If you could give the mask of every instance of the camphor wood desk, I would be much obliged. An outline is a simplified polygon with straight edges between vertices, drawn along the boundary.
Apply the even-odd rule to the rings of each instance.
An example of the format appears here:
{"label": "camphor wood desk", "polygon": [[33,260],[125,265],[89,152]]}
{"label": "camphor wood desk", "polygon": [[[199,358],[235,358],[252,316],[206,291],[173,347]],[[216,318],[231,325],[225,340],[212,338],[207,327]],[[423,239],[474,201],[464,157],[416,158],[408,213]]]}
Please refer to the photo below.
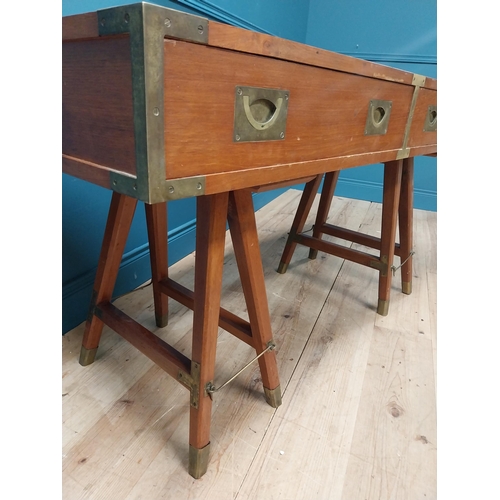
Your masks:
{"label": "camphor wood desk", "polygon": [[[383,161],[392,174],[391,225],[395,224],[403,160],[436,152],[436,80],[270,36],[254,33],[147,3],[139,3],[63,18],[63,172],[114,190],[79,361],[84,366],[94,361],[103,325],[108,325],[190,390],[189,473],[197,479],[206,472],[209,460],[210,422],[218,326],[225,329],[257,350],[266,400],[273,408],[281,404],[281,393],[250,190],[314,180],[320,174]],[[123,313],[111,303],[113,288],[137,201],[145,202],[149,237],[156,322],[161,328],[167,324],[167,298],[171,297],[194,310],[191,360]],[[166,202],[194,195],[197,201],[196,259],[194,293],[168,278]],[[221,308],[220,303],[226,219],[229,224],[249,316],[248,322]]]}

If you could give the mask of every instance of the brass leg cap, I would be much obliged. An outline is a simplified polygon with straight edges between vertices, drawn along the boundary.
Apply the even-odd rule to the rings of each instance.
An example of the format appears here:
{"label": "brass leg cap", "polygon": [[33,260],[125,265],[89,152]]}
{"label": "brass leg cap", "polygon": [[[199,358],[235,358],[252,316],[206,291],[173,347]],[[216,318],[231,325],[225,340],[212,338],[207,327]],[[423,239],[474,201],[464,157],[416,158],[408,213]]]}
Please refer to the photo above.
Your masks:
{"label": "brass leg cap", "polygon": [[382,316],[386,316],[388,315],[389,307],[389,300],[380,300],[379,298],[378,303],[377,313]]}
{"label": "brass leg cap", "polygon": [[318,254],[318,250],[316,249],[311,248],[309,251],[309,258],[310,260],[314,260],[316,259]]}
{"label": "brass leg cap", "polygon": [[91,349],[86,349],[83,345],[81,348],[79,362],[82,366],[87,366],[93,363],[95,359],[98,347]]}
{"label": "brass leg cap", "polygon": [[279,274],[283,274],[287,271],[288,265],[287,263],[281,262],[280,263],[278,267],[277,271]]}
{"label": "brass leg cap", "polygon": [[194,447],[190,445],[189,448],[189,473],[193,478],[197,479],[203,476],[206,472],[208,468],[210,449],[210,442],[206,446],[200,449]]}
{"label": "brass leg cap", "polygon": [[163,328],[167,326],[168,324],[168,314],[166,314],[162,316],[158,315],[155,315],[156,324],[159,328]]}
{"label": "brass leg cap", "polygon": [[412,283],[411,281],[409,282],[403,282],[402,285],[402,292],[405,294],[410,295],[412,292]]}
{"label": "brass leg cap", "polygon": [[281,390],[280,386],[279,386],[272,390],[265,387],[264,388],[264,392],[266,401],[270,406],[274,408],[278,408],[282,403],[282,399]]}

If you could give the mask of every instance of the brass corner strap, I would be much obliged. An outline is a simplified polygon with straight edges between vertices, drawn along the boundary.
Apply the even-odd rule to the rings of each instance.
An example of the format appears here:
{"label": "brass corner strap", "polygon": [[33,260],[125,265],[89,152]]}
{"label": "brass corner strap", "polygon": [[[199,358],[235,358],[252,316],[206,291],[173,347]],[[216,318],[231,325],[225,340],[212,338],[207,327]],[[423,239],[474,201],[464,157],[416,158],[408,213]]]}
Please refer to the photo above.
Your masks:
{"label": "brass corner strap", "polygon": [[177,379],[180,383],[189,388],[190,392],[190,405],[195,408],[198,408],[199,402],[199,389],[198,391],[200,380],[200,364],[196,362],[192,361],[191,364],[191,372],[190,374],[180,370],[177,375]]}
{"label": "brass corner strap", "polygon": [[269,351],[275,350],[276,345],[273,341],[269,341],[265,350],[264,350],[250,361],[241,369],[228,380],[220,386],[216,387],[211,381],[206,384],[205,390],[208,395],[212,400],[212,395],[225,387],[237,377],[253,363],[263,355]]}
{"label": "brass corner strap", "polygon": [[408,158],[410,155],[410,148],[408,148],[408,143],[415,110],[419,93],[421,87],[425,85],[426,77],[418,74],[413,74],[412,84],[415,88],[413,94],[409,112],[403,138],[403,142],[400,150],[398,150],[396,159],[398,160]]}
{"label": "brass corner strap", "polygon": [[187,13],[144,2],[104,9],[97,11],[99,36],[103,37],[126,34],[130,36],[130,55],[132,67],[133,119],[134,125],[136,176],[128,176],[115,172],[111,173],[111,188],[115,191],[138,199],[147,203],[155,203],[193,196],[198,196],[204,194],[204,178],[182,179],[166,182],[163,78],[164,66],[163,42],[165,37],[179,39],[201,44],[208,44],[209,19]]}

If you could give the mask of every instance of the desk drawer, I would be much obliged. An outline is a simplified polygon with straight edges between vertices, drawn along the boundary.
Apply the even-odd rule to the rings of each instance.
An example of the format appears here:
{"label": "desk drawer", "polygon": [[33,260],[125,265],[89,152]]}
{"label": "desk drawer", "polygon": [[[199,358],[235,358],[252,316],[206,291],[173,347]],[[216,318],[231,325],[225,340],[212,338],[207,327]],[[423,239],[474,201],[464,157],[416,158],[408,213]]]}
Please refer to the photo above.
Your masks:
{"label": "desk drawer", "polygon": [[[272,166],[285,163],[293,163],[401,148],[414,90],[412,86],[286,61],[207,46],[172,40],[164,40],[164,81],[165,151],[166,179]],[[286,123],[282,139],[241,142],[235,140],[235,120],[236,88],[285,89],[288,96]],[[370,104],[375,101],[389,103],[386,133],[365,133]]]}

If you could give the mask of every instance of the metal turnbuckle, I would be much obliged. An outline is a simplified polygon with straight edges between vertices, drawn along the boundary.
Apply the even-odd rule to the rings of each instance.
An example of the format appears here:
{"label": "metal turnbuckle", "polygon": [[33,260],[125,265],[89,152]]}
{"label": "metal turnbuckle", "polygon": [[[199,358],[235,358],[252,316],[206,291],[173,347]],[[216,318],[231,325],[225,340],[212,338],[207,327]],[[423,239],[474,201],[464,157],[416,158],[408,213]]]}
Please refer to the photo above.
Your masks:
{"label": "metal turnbuckle", "polygon": [[207,383],[205,389],[211,400],[213,393],[217,392],[222,389],[230,383],[253,363],[262,356],[266,353],[275,349],[276,345],[271,340],[266,344],[267,346],[265,350],[264,350],[258,355],[250,361],[241,369],[228,380],[223,384],[219,387],[216,388],[214,384],[210,382]]}

